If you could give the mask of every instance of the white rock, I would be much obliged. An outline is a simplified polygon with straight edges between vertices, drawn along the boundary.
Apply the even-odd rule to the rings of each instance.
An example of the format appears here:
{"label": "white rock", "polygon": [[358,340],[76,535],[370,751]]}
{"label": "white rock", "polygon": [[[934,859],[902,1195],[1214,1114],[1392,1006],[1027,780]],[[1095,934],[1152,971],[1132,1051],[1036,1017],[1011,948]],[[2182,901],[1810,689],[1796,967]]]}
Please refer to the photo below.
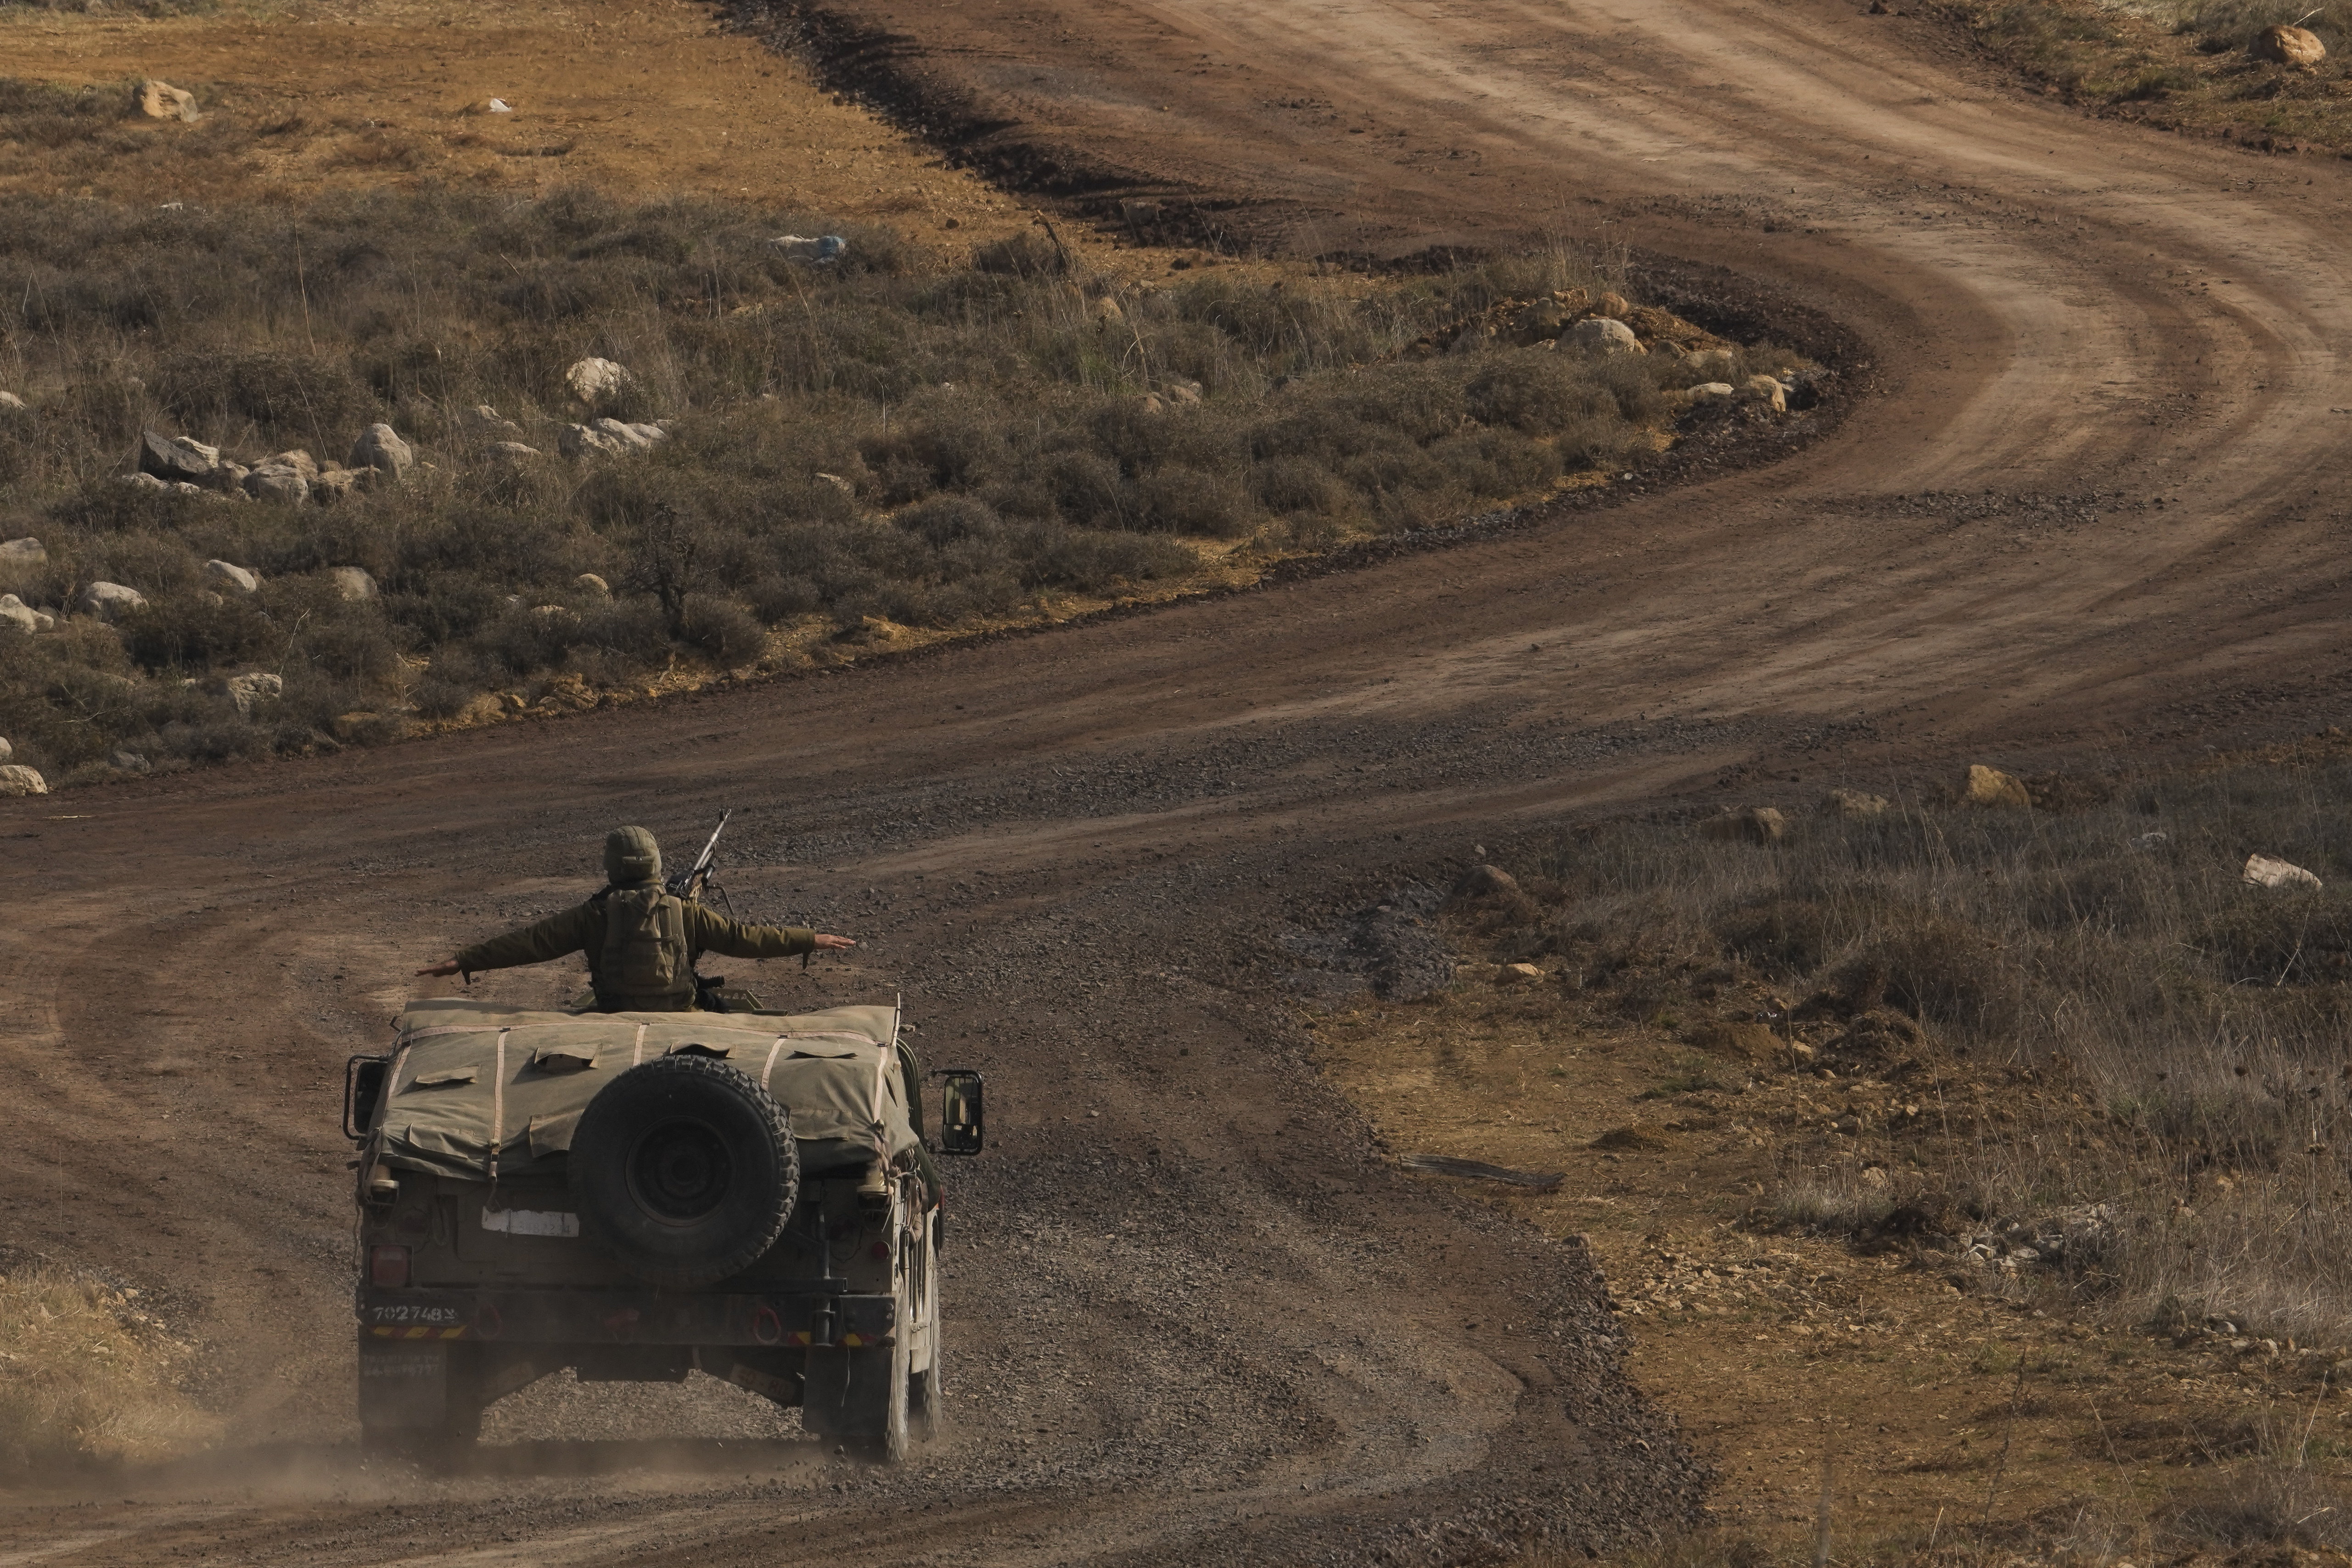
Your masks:
{"label": "white rock", "polygon": [[0,543],[0,567],[37,565],[46,563],[49,557],[41,541],[35,537],[27,536]]}
{"label": "white rock", "polygon": [[1760,374],[1748,377],[1741,391],[1747,399],[1766,405],[1774,412],[1784,412],[1786,407],[1786,388],[1782,384],[1769,376]]}
{"label": "white rock", "polygon": [[292,467],[266,463],[250,471],[240,483],[244,493],[255,499],[300,504],[310,498],[310,487],[309,479]]}
{"label": "white rock", "polygon": [[2272,889],[2290,888],[2320,889],[2323,885],[2321,879],[2307,869],[2285,861],[2256,853],[2250,856],[2242,870],[2242,880],[2248,884]]}
{"label": "white rock", "polygon": [[142,471],[166,481],[212,481],[220,468],[220,449],[184,437],[166,437],[151,429],[142,432],[138,468]]}
{"label": "white rock", "polygon": [[4,737],[0,737],[0,764],[7,763],[13,756],[13,745]]}
{"label": "white rock", "polygon": [[226,694],[241,717],[250,718],[255,708],[264,702],[278,700],[284,692],[282,677],[273,673],[255,672],[230,678],[225,684]]}
{"label": "white rock", "polygon": [[225,587],[241,594],[252,594],[257,590],[259,584],[258,576],[248,569],[222,560],[209,560],[203,568],[206,576]]}
{"label": "white rock", "polygon": [[141,112],[147,118],[193,122],[200,117],[194,94],[158,79],[148,79],[142,82],[138,100]]}
{"label": "white rock", "polygon": [[1587,352],[1609,355],[1644,353],[1634,331],[1624,322],[1607,317],[1592,317],[1576,323],[1566,338],[1570,345]]}
{"label": "white rock", "polygon": [[124,482],[131,487],[158,491],[169,490],[172,487],[163,480],[150,473],[142,471],[124,476]]}
{"label": "white rock", "polygon": [[47,617],[26,605],[14,594],[0,595],[0,625],[31,635],[47,629],[41,624]]}
{"label": "white rock", "polygon": [[92,616],[103,622],[112,624],[122,616],[145,606],[147,602],[140,593],[125,585],[103,581],[88,584],[74,599],[73,609]]}
{"label": "white rock", "polygon": [[618,395],[633,383],[633,377],[624,366],[604,358],[591,357],[576,363],[565,372],[565,385],[574,397],[593,407]]}
{"label": "white rock", "polygon": [[521,437],[524,433],[520,426],[500,416],[493,405],[482,405],[460,414],[457,422],[462,433],[478,439],[513,440]]}
{"label": "white rock", "polygon": [[108,766],[115,771],[133,774],[143,774],[152,772],[152,763],[142,754],[126,750],[117,750],[110,755]]}
{"label": "white rock", "polygon": [[1731,399],[1737,395],[1735,387],[1727,383],[1710,382],[1695,385],[1687,390],[1694,404]]}
{"label": "white rock", "polygon": [[16,764],[0,765],[0,796],[18,796],[45,795],[48,792],[42,775],[31,767]]}
{"label": "white rock", "polygon": [[25,400],[16,394],[0,390],[0,410],[26,410],[28,406]]}
{"label": "white rock", "polygon": [[600,575],[591,573],[583,573],[574,579],[577,585],[603,596],[610,596],[611,590],[608,582]]}
{"label": "white rock", "polygon": [[362,600],[376,597],[379,590],[376,582],[366,570],[354,566],[341,566],[330,569],[328,575],[336,586],[341,596],[346,600]]}
{"label": "white rock", "polygon": [[520,441],[501,440],[491,444],[489,450],[493,456],[503,461],[517,462],[542,456],[538,449]]}

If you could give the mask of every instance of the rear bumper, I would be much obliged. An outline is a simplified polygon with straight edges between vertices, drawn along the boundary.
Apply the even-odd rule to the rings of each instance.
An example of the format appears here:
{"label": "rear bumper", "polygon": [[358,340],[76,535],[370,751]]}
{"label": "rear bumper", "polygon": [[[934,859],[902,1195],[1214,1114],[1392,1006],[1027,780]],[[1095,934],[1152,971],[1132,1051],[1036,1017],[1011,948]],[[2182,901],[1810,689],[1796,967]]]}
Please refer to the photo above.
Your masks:
{"label": "rear bumper", "polygon": [[388,1289],[362,1287],[355,1302],[362,1341],[443,1342],[457,1341],[524,1344],[730,1346],[789,1349],[824,1346],[855,1349],[891,1344],[898,1329],[896,1301],[891,1296],[775,1292],[737,1293],[560,1289]]}

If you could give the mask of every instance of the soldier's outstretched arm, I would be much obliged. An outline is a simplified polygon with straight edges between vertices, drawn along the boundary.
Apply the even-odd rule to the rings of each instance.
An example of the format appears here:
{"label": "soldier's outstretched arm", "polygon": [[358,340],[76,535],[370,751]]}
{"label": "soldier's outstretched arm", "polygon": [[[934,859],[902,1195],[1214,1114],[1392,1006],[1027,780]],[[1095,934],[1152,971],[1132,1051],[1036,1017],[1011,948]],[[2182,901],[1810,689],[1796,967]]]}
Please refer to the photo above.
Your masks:
{"label": "soldier's outstretched arm", "polygon": [[545,962],[581,951],[592,938],[601,912],[593,903],[583,903],[537,922],[467,948],[449,959],[417,972],[419,975],[445,976]]}
{"label": "soldier's outstretched arm", "polygon": [[689,939],[697,950],[734,957],[761,959],[796,956],[814,950],[846,950],[856,945],[852,939],[802,928],[782,928],[747,924],[730,920],[702,905],[691,903],[688,907],[690,925]]}

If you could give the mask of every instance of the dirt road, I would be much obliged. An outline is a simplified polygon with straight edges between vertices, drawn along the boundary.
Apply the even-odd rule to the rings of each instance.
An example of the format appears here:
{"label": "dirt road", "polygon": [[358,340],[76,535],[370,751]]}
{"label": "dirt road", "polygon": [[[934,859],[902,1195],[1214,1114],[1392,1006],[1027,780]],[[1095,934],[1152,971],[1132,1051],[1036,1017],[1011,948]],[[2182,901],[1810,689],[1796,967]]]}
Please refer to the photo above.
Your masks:
{"label": "dirt road", "polygon": [[[1599,1546],[1682,1515],[1698,1481],[1661,1417],[1626,1396],[1577,1249],[1501,1226],[1384,1170],[1345,1109],[1301,1068],[1279,1001],[1283,932],[1569,812],[1732,780],[1746,798],[1797,805],[1829,784],[1968,760],[2104,759],[2305,729],[2345,719],[2346,228],[2342,165],[2251,158],[2077,120],[1988,84],[1920,25],[1820,0],[1627,6],[1291,3],[853,6],[872,24],[929,28],[920,55],[870,45],[856,58],[1011,124],[972,148],[1237,198],[1229,219],[1322,250],[1553,233],[1718,264],[1852,328],[1881,398],[1785,463],[1364,571],[900,665],[326,760],[0,805],[22,876],[0,1031],[0,1223],[17,1244],[122,1271],[203,1326],[239,1410],[221,1458],[0,1515],[0,1562],[974,1562],[1440,1561],[1465,1542],[1552,1534]],[[907,994],[934,1058],[991,1071],[999,1144],[958,1186],[950,1269],[953,1436],[904,1477],[837,1464],[709,1390],[620,1408],[585,1389],[511,1418],[488,1474],[452,1481],[361,1469],[348,1448],[344,1157],[331,1123],[341,1057],[375,1044],[414,968],[471,936],[578,896],[607,825],[641,819],[677,844],[724,805],[739,808],[739,903],[866,938],[855,964],[754,980],[780,1000]],[[570,975],[488,980],[490,994],[552,997]]]}

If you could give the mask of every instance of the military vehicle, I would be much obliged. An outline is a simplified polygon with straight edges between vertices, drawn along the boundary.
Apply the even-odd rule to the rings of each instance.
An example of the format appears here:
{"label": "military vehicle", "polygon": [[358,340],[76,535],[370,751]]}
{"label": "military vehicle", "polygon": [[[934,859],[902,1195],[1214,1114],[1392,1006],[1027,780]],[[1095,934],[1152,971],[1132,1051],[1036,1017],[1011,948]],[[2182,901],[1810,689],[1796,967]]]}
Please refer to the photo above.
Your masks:
{"label": "military vehicle", "polygon": [[[942,1354],[939,1259],[943,1218],[921,1127],[921,1076],[896,1006],[845,1006],[798,1016],[761,1011],[609,1014],[520,1011],[465,999],[415,1001],[399,1018],[391,1051],[351,1059],[345,1081],[344,1131],[358,1143],[358,1389],[363,1445],[422,1458],[469,1447],[488,1403],[564,1367],[584,1381],[680,1381],[697,1368],[800,1411],[808,1431],[894,1462],[939,1421]],[[983,1140],[983,1083],[976,1072],[941,1074],[940,1152],[978,1153]]]}

